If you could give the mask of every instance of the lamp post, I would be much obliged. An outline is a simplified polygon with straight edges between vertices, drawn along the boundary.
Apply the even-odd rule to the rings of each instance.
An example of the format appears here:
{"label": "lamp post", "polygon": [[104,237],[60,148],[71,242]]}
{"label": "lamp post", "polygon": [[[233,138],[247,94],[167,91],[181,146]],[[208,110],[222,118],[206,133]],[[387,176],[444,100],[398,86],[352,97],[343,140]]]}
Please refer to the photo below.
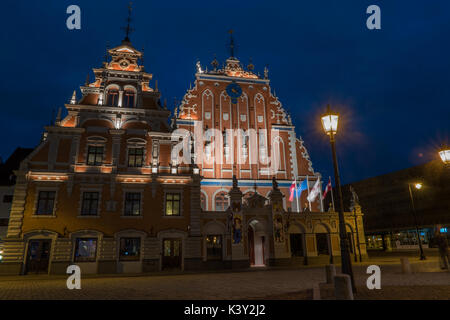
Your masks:
{"label": "lamp post", "polygon": [[[411,187],[412,183],[408,183],[410,197],[413,213],[416,231],[420,252],[420,260],[426,260],[423,249],[422,244],[420,237],[417,220],[416,213],[413,196],[412,189]],[[414,183],[414,187],[418,190],[420,190],[421,189],[423,185],[420,183]]]}
{"label": "lamp post", "polygon": [[329,104],[327,107],[327,111],[321,118],[323,128],[326,134],[330,136],[330,141],[333,160],[335,182],[337,191],[339,198],[338,214],[339,220],[340,247],[341,249],[341,263],[342,273],[346,274],[350,276],[353,290],[354,293],[356,290],[349,251],[349,242],[344,219],[344,210],[340,179],[335,146],[335,135],[337,131],[338,121],[339,115],[336,113],[331,111]]}

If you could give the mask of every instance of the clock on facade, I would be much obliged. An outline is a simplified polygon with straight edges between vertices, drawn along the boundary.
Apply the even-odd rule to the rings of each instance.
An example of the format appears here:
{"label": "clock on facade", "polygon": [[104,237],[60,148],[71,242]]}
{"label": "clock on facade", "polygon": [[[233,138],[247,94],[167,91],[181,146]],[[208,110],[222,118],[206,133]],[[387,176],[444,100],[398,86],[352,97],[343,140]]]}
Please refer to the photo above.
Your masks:
{"label": "clock on facade", "polygon": [[234,83],[230,83],[226,88],[226,91],[229,96],[230,96],[232,103],[237,103],[237,99],[242,95],[242,89],[237,83],[233,82]]}

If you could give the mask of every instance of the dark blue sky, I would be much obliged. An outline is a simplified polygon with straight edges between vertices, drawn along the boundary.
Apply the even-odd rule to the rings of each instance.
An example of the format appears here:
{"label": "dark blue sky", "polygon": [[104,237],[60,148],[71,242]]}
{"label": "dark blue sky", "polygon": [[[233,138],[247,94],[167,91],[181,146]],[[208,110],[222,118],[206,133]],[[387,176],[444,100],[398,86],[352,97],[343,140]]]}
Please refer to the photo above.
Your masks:
{"label": "dark blue sky", "polygon": [[[138,49],[144,48],[146,70],[154,74],[163,95],[171,105],[174,97],[181,98],[194,79],[195,63],[199,58],[203,65],[209,65],[215,52],[221,63],[227,58],[228,29],[234,29],[237,55],[245,65],[251,56],[258,72],[262,72],[265,65],[269,65],[271,84],[283,105],[292,114],[298,135],[303,137],[316,170],[327,176],[332,173],[329,143],[321,130],[319,117],[329,102],[342,114],[338,138],[338,153],[343,183],[349,182],[423,163],[436,157],[436,150],[442,141],[449,141],[450,97],[450,2],[446,0],[422,1],[330,1],[180,1],[134,1],[132,43]],[[60,1],[5,1],[1,15],[2,70],[0,92],[2,98],[0,124],[2,140],[0,155],[5,159],[17,146],[34,147],[39,141],[43,125],[50,123],[52,112],[68,101],[73,90],[83,84],[92,67],[100,67],[107,42],[112,46],[118,45],[125,35],[120,28],[125,24],[127,1]],[[366,27],[366,7],[374,3],[381,7],[381,30],[370,31]],[[66,7],[75,3],[81,7],[81,30],[67,30],[66,25]]]}

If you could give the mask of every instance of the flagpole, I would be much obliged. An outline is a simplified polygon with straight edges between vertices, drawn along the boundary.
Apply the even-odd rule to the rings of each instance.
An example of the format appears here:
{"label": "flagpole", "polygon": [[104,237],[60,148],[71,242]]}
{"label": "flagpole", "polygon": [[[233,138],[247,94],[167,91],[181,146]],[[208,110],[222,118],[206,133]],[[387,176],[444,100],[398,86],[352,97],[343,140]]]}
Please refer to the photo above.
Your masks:
{"label": "flagpole", "polygon": [[308,194],[307,199],[309,204],[309,210],[312,211],[311,208],[311,202],[308,198],[309,198],[309,192],[310,194],[309,189],[309,177],[308,175],[306,176],[307,182],[307,186]]}
{"label": "flagpole", "polygon": [[[335,207],[333,193],[333,188],[331,185],[331,196],[332,200],[333,210],[335,213]],[[331,176],[329,178],[330,180],[328,181],[331,181]]]}
{"label": "flagpole", "polygon": [[300,212],[299,206],[299,202],[297,194],[297,178],[295,175],[295,182],[294,195],[296,199],[297,208],[297,212]]}
{"label": "flagpole", "polygon": [[322,213],[324,210],[323,202],[322,191],[322,180],[318,177],[319,182],[319,186],[320,190],[319,188],[320,204],[320,209]]}

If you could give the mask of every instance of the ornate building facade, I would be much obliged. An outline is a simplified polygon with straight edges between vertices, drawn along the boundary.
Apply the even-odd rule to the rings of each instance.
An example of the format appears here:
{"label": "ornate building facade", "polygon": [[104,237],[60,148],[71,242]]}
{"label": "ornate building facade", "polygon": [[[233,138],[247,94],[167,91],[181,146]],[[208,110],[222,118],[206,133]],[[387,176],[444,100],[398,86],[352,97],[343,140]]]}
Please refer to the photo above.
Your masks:
{"label": "ornate building facade", "polygon": [[[238,268],[281,264],[326,262],[339,259],[338,218],[336,212],[323,212],[320,197],[309,204],[304,193],[299,201],[289,202],[289,187],[294,179],[320,181],[320,174],[314,171],[303,141],[297,137],[290,118],[271,89],[267,69],[262,77],[253,72],[254,66],[243,69],[238,59],[232,55],[221,70],[216,59],[210,72],[198,64],[194,87],[187,92],[169,124],[170,111],[160,101],[160,93],[142,64],[143,53],[134,48],[127,36],[120,46],[108,50],[108,57],[101,68],[94,68],[95,79],[81,87],[82,97],[78,99],[75,91],[66,109],[68,114],[63,118],[58,114],[55,124],[46,127],[41,143],[22,163],[16,174],[17,178],[7,235],[4,245],[4,258],[0,266],[0,273],[21,274],[32,272],[65,273],[68,265],[78,264],[83,273],[126,273],[176,269]],[[346,213],[347,225],[353,240],[352,250],[366,255],[361,209],[357,207],[354,213]]]}

